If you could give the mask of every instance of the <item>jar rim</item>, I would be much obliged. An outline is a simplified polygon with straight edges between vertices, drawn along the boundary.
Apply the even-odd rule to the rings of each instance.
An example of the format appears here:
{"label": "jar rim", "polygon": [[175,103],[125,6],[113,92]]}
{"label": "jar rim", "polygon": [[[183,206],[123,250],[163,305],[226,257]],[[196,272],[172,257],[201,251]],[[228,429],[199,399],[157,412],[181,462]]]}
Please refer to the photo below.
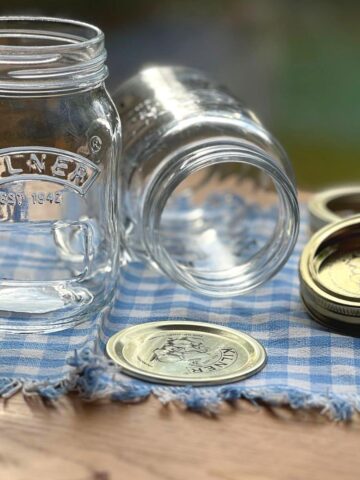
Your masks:
{"label": "jar rim", "polygon": [[104,38],[104,34],[101,29],[96,26],[89,23],[71,19],[42,16],[0,16],[0,39],[1,37],[1,32],[2,24],[13,22],[22,22],[37,23],[46,25],[48,23],[53,23],[58,26],[63,25],[79,27],[95,34],[90,38],[82,37],[84,38],[78,37],[78,39],[72,43],[67,43],[55,45],[0,45],[0,51],[17,51],[27,50],[30,52],[34,50],[43,52],[44,51],[57,51],[62,48],[69,49],[75,49],[80,47],[86,47],[103,40]]}
{"label": "jar rim", "polygon": [[[212,140],[206,147],[194,144],[193,149],[188,156],[188,164],[184,163],[184,152],[178,152],[177,162],[173,163],[165,160],[154,173],[145,191],[141,208],[143,217],[142,232],[144,243],[152,263],[159,268],[168,276],[183,286],[209,296],[218,297],[232,296],[245,293],[262,284],[278,272],[288,259],[295,245],[299,230],[299,210],[295,187],[293,183],[268,154],[261,149],[247,142],[236,139],[217,139]],[[280,213],[277,222],[273,236],[276,243],[273,256],[265,255],[258,259],[257,269],[252,272],[247,272],[243,264],[234,266],[228,271],[229,275],[224,280],[220,275],[208,276],[193,269],[189,270],[174,259],[168,253],[166,247],[162,245],[160,237],[160,229],[161,217],[167,201],[178,185],[191,173],[202,167],[209,166],[214,159],[211,154],[217,155],[217,161],[224,163],[228,161],[236,163],[245,163],[262,169],[272,180],[276,188],[279,200]],[[233,160],[224,160],[226,150],[226,156],[231,152]],[[247,162],[243,161],[246,156]]]}
{"label": "jar rim", "polygon": [[92,87],[104,81],[108,73],[105,63],[106,59],[106,51],[104,45],[104,34],[98,27],[81,21],[50,17],[37,16],[0,16],[0,38],[6,39],[10,44],[0,44],[0,94],[13,94],[19,92],[23,94],[29,94],[43,92],[60,92],[75,89]]}

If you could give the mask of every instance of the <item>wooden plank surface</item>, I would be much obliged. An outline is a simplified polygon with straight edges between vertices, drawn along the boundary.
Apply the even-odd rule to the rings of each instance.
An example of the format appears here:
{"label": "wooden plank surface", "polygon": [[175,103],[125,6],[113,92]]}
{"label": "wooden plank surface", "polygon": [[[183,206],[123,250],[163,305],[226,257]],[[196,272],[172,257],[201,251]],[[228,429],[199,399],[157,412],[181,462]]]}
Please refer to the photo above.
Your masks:
{"label": "wooden plank surface", "polygon": [[85,404],[75,399],[64,399],[57,408],[44,407],[38,400],[27,404],[20,394],[2,405],[0,425],[0,480],[32,480],[39,479],[62,480],[234,480],[240,479],[261,480],[303,479],[320,480],[359,479],[360,469],[360,423],[338,424],[313,413],[294,412],[284,408],[270,409],[266,407],[257,408],[244,401],[223,408],[218,418],[206,418],[198,414],[183,411],[179,406],[162,406],[155,398],[138,405],[103,404]]}

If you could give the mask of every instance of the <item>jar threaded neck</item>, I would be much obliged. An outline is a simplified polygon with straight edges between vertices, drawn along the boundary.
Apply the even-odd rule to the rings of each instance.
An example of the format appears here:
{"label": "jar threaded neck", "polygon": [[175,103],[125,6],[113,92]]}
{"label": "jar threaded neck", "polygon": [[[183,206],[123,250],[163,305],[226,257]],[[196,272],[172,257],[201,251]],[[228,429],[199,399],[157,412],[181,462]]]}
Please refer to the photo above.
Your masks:
{"label": "jar threaded neck", "polygon": [[0,92],[23,92],[62,91],[90,87],[100,83],[107,77],[106,56],[104,45],[104,35],[101,30],[96,27],[86,23],[70,20],[46,17],[34,17],[12,16],[10,17],[0,17]]}
{"label": "jar threaded neck", "polygon": [[[299,211],[295,186],[292,181],[269,154],[249,142],[223,138],[224,139],[214,139],[207,145],[194,144],[192,148],[187,147],[187,151],[179,151],[165,159],[153,175],[143,195],[142,210],[143,227],[142,232],[144,245],[152,263],[175,281],[183,286],[208,296],[219,297],[232,296],[245,293],[264,283],[280,270],[291,254],[297,239],[299,227]],[[268,245],[251,258],[244,262],[222,270],[210,272],[185,265],[172,256],[162,242],[161,231],[162,214],[170,197],[179,185],[195,172],[207,167],[223,163],[238,163],[259,169],[271,179],[277,192],[278,202],[278,213],[275,227]]]}

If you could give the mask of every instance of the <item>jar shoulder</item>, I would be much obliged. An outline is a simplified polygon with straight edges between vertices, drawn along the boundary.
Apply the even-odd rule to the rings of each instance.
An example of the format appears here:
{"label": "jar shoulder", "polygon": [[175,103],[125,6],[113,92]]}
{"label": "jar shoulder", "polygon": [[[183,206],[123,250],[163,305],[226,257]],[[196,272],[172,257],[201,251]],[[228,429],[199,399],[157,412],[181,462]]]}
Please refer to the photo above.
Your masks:
{"label": "jar shoulder", "polygon": [[124,130],[124,154],[137,161],[134,163],[150,161],[154,156],[164,158],[179,149],[186,149],[189,145],[200,144],[216,141],[216,139],[235,139],[240,142],[250,142],[269,153],[282,157],[283,153],[274,137],[263,127],[256,117],[253,118],[250,111],[209,109],[196,112],[190,111],[180,119],[168,116],[152,124],[147,125],[143,123],[141,132],[136,135],[131,135],[126,129],[130,126],[126,123]]}
{"label": "jar shoulder", "polygon": [[0,97],[0,115],[7,120],[0,123],[0,148],[7,148],[29,146],[39,146],[55,148],[72,152],[85,156],[98,163],[105,161],[107,155],[103,155],[119,147],[120,139],[120,121],[116,110],[108,93],[103,86],[96,89],[64,95],[52,96],[24,97]]}

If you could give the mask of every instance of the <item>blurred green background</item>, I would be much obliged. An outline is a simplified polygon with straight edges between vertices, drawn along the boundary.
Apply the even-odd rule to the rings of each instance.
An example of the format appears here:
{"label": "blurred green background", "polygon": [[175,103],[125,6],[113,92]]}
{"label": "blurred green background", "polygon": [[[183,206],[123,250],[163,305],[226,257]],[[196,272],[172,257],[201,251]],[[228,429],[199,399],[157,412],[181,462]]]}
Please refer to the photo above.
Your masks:
{"label": "blurred green background", "polygon": [[333,184],[360,181],[360,137],[358,130],[360,123],[360,60],[359,56],[360,38],[360,1],[232,0],[100,0],[59,0],[25,1],[0,2],[1,14],[26,14],[62,16],[89,21],[98,25],[105,31],[110,73],[109,90],[144,64],[157,62],[188,65],[202,68],[227,85],[254,110],[285,147],[294,165],[300,187],[313,189]]}

